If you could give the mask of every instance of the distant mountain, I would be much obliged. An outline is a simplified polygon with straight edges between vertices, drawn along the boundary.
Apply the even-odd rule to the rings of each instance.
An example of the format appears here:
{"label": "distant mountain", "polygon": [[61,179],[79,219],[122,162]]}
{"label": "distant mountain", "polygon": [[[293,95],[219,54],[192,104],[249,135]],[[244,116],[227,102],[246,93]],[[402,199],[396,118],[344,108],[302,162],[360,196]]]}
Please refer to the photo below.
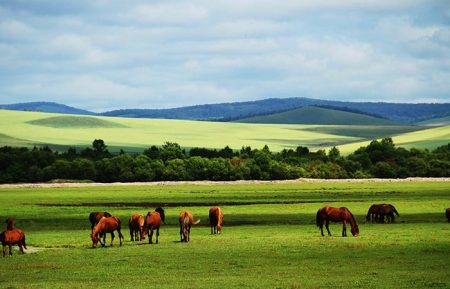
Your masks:
{"label": "distant mountain", "polygon": [[209,104],[166,109],[128,109],[116,110],[103,113],[100,115],[111,116],[142,118],[158,118],[177,119],[200,120],[225,121],[248,118],[252,116],[290,110],[306,106],[319,106],[339,108],[346,110],[356,110],[367,114],[380,116],[397,122],[406,123],[413,123],[425,119],[441,116],[450,113],[450,103],[426,103],[412,104],[406,103],[366,102],[348,102],[323,100],[297,97],[299,98],[274,98],[255,101],[213,104]]}
{"label": "distant mountain", "polygon": [[364,114],[333,109],[314,106],[308,106],[287,111],[263,116],[257,116],[234,121],[234,122],[245,123],[255,123],[278,124],[303,124],[344,125],[395,125],[395,122],[382,118],[371,116]]}
{"label": "distant mountain", "polygon": [[29,102],[25,103],[18,103],[14,104],[0,105],[0,109],[16,110],[25,111],[32,111],[47,112],[54,113],[71,114],[90,115],[94,115],[95,113],[85,110],[72,107],[62,104],[51,102]]}

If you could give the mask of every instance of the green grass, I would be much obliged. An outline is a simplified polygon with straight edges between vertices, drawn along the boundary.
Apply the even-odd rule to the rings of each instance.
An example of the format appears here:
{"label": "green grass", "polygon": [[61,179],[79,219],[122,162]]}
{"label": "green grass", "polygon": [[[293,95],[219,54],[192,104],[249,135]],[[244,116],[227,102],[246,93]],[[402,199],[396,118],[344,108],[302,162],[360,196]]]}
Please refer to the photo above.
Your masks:
{"label": "green grass", "polygon": [[450,116],[448,116],[444,117],[434,118],[423,121],[416,123],[419,125],[431,126],[435,126],[450,125]]}
{"label": "green grass", "polygon": [[0,110],[0,145],[20,146],[47,145],[58,150],[65,150],[69,147],[81,147],[91,146],[93,139],[103,139],[112,152],[116,152],[121,149],[132,152],[140,152],[153,145],[161,145],[165,142],[176,142],[185,148],[196,147],[221,148],[227,145],[234,149],[239,149],[243,146],[250,146],[254,148],[261,148],[267,144],[272,151],[279,151],[285,148],[295,148],[299,146],[308,146],[311,150],[326,149],[338,145],[344,155],[352,152],[368,140],[391,136],[402,145],[409,147],[418,145],[432,149],[439,145],[448,143],[450,136],[450,126],[427,129],[422,127],[402,126],[361,126],[335,125],[331,126],[319,125],[259,124],[231,123],[156,119],[143,119],[64,115],[47,113]]}
{"label": "green grass", "polygon": [[256,123],[289,124],[315,124],[332,125],[330,124],[339,125],[394,125],[392,121],[367,115],[330,109],[310,106],[300,108],[291,110],[284,112],[261,116],[252,117],[243,119],[236,120],[235,122],[244,123]]}
{"label": "green grass", "polygon": [[[10,288],[188,288],[447,288],[450,284],[449,265],[450,244],[448,240],[450,228],[444,217],[444,209],[450,205],[450,182],[354,183],[332,183],[251,184],[245,185],[174,185],[56,188],[0,189],[0,220],[10,216],[16,217],[17,226],[25,229],[29,246],[39,247],[39,252],[0,259],[0,286]],[[88,213],[95,210],[106,210],[120,217],[124,223],[133,212],[144,213],[159,203],[165,204],[168,224],[161,228],[160,245],[149,245],[145,242],[129,242],[128,229],[123,229],[126,241],[123,247],[90,249]],[[331,224],[332,237],[321,237],[314,220],[317,209],[324,205],[347,206],[356,216],[361,232],[359,237],[340,238],[341,224]],[[371,203],[388,202],[394,204],[401,215],[395,224],[364,224],[364,217]],[[201,218],[201,223],[193,228],[189,245],[180,243],[176,217],[181,209],[190,209],[196,218]],[[210,236],[206,222],[208,209],[211,204],[220,204],[225,214],[223,235]]]}

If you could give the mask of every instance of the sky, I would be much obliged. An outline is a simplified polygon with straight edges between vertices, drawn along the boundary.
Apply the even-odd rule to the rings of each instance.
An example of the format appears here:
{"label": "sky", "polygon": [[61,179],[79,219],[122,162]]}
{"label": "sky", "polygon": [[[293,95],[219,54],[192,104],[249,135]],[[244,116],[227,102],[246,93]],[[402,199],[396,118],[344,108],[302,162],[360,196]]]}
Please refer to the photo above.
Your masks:
{"label": "sky", "polygon": [[304,97],[320,99],[355,101],[417,102],[450,102],[450,0],[374,0],[358,1],[350,0],[332,1],[316,0],[308,1],[258,0],[129,1],[79,0],[75,1],[19,0],[1,0],[0,5],[0,104],[36,101],[52,101],[97,112],[123,108],[166,108],[200,104],[256,100],[268,98]]}

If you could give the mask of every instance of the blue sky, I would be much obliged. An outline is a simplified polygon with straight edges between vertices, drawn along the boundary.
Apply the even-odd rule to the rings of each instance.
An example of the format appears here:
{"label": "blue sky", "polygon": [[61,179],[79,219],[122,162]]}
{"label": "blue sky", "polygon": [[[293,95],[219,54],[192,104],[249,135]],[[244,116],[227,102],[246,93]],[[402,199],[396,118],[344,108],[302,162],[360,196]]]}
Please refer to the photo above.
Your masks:
{"label": "blue sky", "polygon": [[305,97],[336,100],[406,102],[450,102],[450,1],[389,0],[367,1],[308,1],[230,0],[158,1],[17,1],[1,0],[0,5],[0,104],[33,101],[54,101],[94,111],[102,111],[121,108],[164,108],[198,104],[254,100],[272,97]]}

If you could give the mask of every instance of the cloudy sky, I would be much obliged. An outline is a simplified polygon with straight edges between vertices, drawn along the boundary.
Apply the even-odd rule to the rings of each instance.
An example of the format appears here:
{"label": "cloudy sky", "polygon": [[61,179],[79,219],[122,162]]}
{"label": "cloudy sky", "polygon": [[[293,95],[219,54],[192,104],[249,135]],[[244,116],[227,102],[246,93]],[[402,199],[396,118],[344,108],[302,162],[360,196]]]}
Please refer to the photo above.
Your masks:
{"label": "cloudy sky", "polygon": [[450,102],[450,1],[417,0],[307,1],[257,0],[131,1],[79,0],[75,1],[17,0],[1,0],[0,5],[0,104],[34,101],[54,101],[98,112],[118,108],[163,108],[197,104],[254,100],[272,97],[305,97],[325,99],[359,101],[418,102]]}

